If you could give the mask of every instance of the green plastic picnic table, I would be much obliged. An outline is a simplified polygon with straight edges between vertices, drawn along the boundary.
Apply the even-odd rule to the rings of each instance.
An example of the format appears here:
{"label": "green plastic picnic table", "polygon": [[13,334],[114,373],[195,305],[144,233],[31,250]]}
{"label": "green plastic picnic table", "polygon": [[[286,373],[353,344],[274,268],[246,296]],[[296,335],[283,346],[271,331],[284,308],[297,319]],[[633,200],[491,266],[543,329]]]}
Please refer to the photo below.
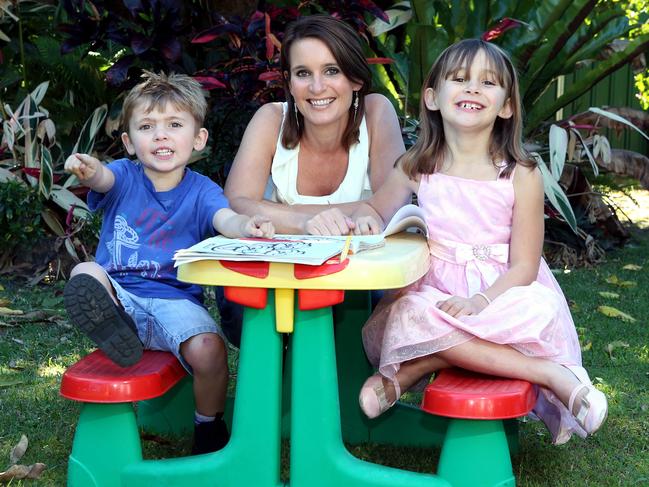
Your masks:
{"label": "green plastic picnic table", "polygon": [[[425,414],[415,408],[399,404],[379,420],[370,421],[362,416],[357,399],[360,385],[371,372],[360,343],[360,328],[369,314],[369,290],[404,287],[420,278],[428,270],[429,254],[424,237],[418,234],[402,233],[388,238],[384,247],[350,256],[342,263],[331,261],[317,270],[310,266],[285,263],[262,263],[257,266],[232,262],[205,260],[181,265],[177,274],[180,280],[199,284],[225,286],[226,294],[245,305],[230,441],[223,450],[209,454],[165,460],[144,460],[127,465],[122,472],[122,484],[128,486],[180,486],[273,487],[282,485],[303,487],[336,486],[433,487],[450,485],[447,481],[432,474],[417,473],[370,463],[355,457],[346,449],[342,438],[351,443],[371,441],[401,445],[439,445],[445,431],[445,419]],[[280,477],[283,417],[285,423],[284,432],[290,439],[290,468],[286,484]],[[290,334],[288,358],[284,365],[284,333]]]}

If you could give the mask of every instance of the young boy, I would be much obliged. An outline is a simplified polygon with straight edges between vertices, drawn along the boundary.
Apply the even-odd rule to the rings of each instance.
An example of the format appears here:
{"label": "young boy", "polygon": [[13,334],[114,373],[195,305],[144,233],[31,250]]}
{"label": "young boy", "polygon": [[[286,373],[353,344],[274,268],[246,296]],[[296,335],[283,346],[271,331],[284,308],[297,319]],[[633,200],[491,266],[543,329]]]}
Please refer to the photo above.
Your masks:
{"label": "young boy", "polygon": [[172,260],[174,250],[189,246],[217,232],[230,237],[272,237],[274,230],[271,222],[263,218],[240,215],[231,210],[221,188],[209,179],[186,168],[193,150],[202,150],[206,144],[209,133],[202,126],[207,106],[200,84],[186,75],[145,73],[143,82],[133,88],[124,101],[122,120],[124,131],[120,137],[127,151],[135,160],[119,159],[106,166],[87,154],[74,154],[65,161],[65,170],[76,175],[84,186],[89,187],[88,204],[92,210],[103,209],[103,219],[96,261],[77,264],[64,290],[65,306],[72,322],[84,332],[119,366],[129,366],[140,360],[142,348],[172,351],[194,378],[195,414],[194,454],[219,450],[228,442],[229,434],[222,418],[228,378],[227,351],[222,332],[202,305],[202,291],[200,286],[178,282]]}

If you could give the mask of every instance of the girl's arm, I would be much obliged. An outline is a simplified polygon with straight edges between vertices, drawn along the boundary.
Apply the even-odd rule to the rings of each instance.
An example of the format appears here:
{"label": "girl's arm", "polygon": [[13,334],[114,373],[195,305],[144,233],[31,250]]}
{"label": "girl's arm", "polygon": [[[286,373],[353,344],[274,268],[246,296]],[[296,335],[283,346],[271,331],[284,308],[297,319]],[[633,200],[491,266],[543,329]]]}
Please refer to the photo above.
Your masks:
{"label": "girl's arm", "polygon": [[406,204],[411,202],[412,194],[418,191],[419,181],[409,179],[398,164],[389,174],[386,181],[372,197],[361,205],[354,213],[352,217],[356,227],[353,233],[362,235],[369,234],[375,234],[379,233],[383,230],[385,223],[389,221],[399,208]]}
{"label": "girl's arm", "polygon": [[516,286],[530,285],[537,278],[542,252],[544,237],[544,193],[542,177],[540,172],[537,168],[532,169],[519,165],[515,171],[514,182],[515,200],[513,212],[508,271],[499,277],[490,288],[484,292],[492,300],[510,288]]}
{"label": "girl's arm", "polygon": [[[518,165],[514,177],[515,202],[513,212],[509,259],[509,268],[487,289],[483,293],[490,301],[514,286],[522,286],[531,284],[537,277],[542,253],[544,234],[544,218],[543,213],[544,199],[543,180],[540,172],[537,168],[532,169]],[[477,294],[468,298],[464,298],[455,296],[437,304],[440,309],[455,317],[466,315],[477,314],[489,304],[483,296]]]}

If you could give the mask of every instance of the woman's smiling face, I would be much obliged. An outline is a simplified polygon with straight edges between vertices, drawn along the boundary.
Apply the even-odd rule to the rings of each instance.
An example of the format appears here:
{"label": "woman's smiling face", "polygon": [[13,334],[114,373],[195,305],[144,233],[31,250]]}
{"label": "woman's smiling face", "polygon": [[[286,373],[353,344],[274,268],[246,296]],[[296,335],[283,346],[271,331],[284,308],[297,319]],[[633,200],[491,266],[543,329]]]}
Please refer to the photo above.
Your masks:
{"label": "woman's smiling face", "polygon": [[353,91],[359,90],[361,85],[353,82],[345,76],[332,53],[325,43],[315,38],[305,38],[293,43],[290,49],[290,91],[295,100],[298,109],[303,116],[306,123],[311,123],[315,125],[325,125],[335,123],[341,123],[346,124],[353,97]]}

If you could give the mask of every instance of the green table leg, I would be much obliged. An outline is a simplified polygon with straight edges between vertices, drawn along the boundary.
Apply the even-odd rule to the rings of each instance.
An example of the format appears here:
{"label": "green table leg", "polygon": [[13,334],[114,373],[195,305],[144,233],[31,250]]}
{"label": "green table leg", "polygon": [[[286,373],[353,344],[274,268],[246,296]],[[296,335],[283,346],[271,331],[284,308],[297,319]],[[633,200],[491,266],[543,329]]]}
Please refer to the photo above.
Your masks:
{"label": "green table leg", "polygon": [[358,394],[363,383],[374,371],[367,360],[362,344],[361,329],[370,314],[370,293],[366,291],[346,291],[345,303],[336,307],[335,314],[336,319],[335,328],[336,356],[339,362],[338,373],[342,427],[344,440],[352,444],[369,442],[402,446],[439,447],[443,441],[448,421],[444,418],[427,414],[416,407],[398,402],[391,410],[375,420],[370,420],[365,417],[358,404]]}
{"label": "green table leg", "polygon": [[445,480],[430,474],[422,474],[395,469],[366,462],[351,455],[345,448],[342,440],[333,330],[330,307],[311,311],[296,310],[295,328],[292,344],[293,355],[290,468],[290,485],[297,487],[343,486],[348,487],[436,487],[449,485]]}
{"label": "green table leg", "polygon": [[194,411],[193,384],[191,377],[186,376],[174,387],[162,396],[153,399],[137,402],[137,421],[140,428],[148,433],[179,436],[191,434],[193,430],[193,415]]}
{"label": "green table leg", "polygon": [[84,403],[80,415],[74,437],[72,449],[68,464],[68,475],[67,486],[72,487],[120,487],[120,473],[125,466],[142,459],[139,433],[132,403],[102,404]]}
{"label": "green table leg", "polygon": [[154,487],[163,486],[276,487],[283,485],[280,481],[280,426],[282,338],[275,330],[275,310],[273,293],[269,291],[268,306],[262,310],[246,308],[244,312],[244,320],[231,438],[227,446],[220,451],[210,454],[173,459],[140,461],[129,465],[123,470],[122,481],[124,486],[139,487],[149,486]]}
{"label": "green table leg", "polygon": [[438,475],[449,481],[455,487],[496,487],[515,486],[515,480],[512,469],[507,438],[501,420],[476,420],[454,419],[450,421],[445,442],[441,452],[438,470]]}

